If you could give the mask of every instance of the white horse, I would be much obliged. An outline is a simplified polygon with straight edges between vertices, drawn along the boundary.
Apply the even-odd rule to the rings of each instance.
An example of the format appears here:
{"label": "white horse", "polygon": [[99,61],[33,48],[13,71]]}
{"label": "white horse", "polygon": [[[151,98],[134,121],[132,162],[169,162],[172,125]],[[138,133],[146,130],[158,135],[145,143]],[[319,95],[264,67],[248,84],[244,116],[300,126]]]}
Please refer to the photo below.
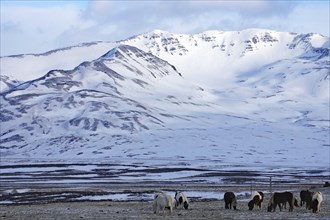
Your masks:
{"label": "white horse", "polygon": [[311,208],[312,208],[312,212],[315,213],[319,212],[320,211],[320,207],[323,200],[323,197],[321,192],[316,192],[313,194]]}
{"label": "white horse", "polygon": [[168,208],[170,211],[171,214],[173,210],[173,205],[174,201],[173,197],[164,193],[156,193],[154,197],[153,209],[154,213],[159,213],[157,212],[162,211],[164,213],[165,208]]}
{"label": "white horse", "polygon": [[186,196],[183,192],[176,192],[175,195],[175,207],[179,209],[179,208],[183,209],[182,208],[188,209],[189,203],[189,202]]}

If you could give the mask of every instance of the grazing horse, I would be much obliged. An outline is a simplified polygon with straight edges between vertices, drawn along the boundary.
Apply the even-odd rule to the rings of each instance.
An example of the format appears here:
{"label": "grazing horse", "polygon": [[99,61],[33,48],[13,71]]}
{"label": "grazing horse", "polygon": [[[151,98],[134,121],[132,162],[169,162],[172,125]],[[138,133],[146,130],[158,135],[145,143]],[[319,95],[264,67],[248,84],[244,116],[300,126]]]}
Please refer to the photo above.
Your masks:
{"label": "grazing horse", "polygon": [[251,199],[248,204],[249,210],[253,210],[254,206],[255,205],[259,207],[260,210],[262,205],[262,204],[264,197],[264,196],[263,192],[254,191],[251,197]]}
{"label": "grazing horse", "polygon": [[311,204],[312,200],[313,192],[312,192],[308,190],[302,190],[300,193],[300,200],[301,198],[300,206],[303,206],[304,203],[306,203],[306,209],[310,209],[311,208]]}
{"label": "grazing horse", "polygon": [[286,204],[284,203],[288,202],[290,207],[289,210],[290,212],[294,210],[293,209],[294,203],[297,207],[298,206],[298,202],[297,201],[291,192],[284,192],[282,193],[274,192],[268,204],[268,209],[267,207],[268,212],[274,211],[275,212],[277,204],[279,207],[280,211],[282,211],[282,205],[280,204]]}
{"label": "grazing horse", "polygon": [[237,206],[237,200],[235,194],[232,192],[227,192],[224,194],[225,208],[226,209],[231,209],[233,207],[234,210],[236,210]]}
{"label": "grazing horse", "polygon": [[313,195],[311,204],[311,208],[313,213],[316,213],[320,211],[320,207],[323,200],[323,197],[321,192],[315,192]]}
{"label": "grazing horse", "polygon": [[[299,207],[298,203],[298,199],[294,196],[293,200],[294,202],[293,201],[294,206]],[[279,205],[282,205],[282,209],[284,207],[285,210],[286,208],[286,202]]]}
{"label": "grazing horse", "polygon": [[164,193],[156,193],[154,197],[153,210],[155,214],[161,211],[164,213],[165,208],[168,208],[170,211],[171,214],[173,210],[173,205],[174,201],[173,197]]}
{"label": "grazing horse", "polygon": [[189,204],[188,200],[186,196],[183,192],[176,192],[175,195],[175,207],[178,208],[183,208],[188,209]]}

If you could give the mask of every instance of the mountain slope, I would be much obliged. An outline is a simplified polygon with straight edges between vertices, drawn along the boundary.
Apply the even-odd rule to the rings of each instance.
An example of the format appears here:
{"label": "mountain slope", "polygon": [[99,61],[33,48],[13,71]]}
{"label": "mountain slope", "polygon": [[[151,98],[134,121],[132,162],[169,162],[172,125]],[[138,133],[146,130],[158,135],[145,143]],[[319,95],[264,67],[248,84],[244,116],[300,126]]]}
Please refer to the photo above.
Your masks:
{"label": "mountain slope", "polygon": [[[117,43],[98,43],[78,46],[40,55],[27,55],[19,57],[1,57],[1,139],[0,144],[2,158],[22,158],[71,159],[114,158],[153,161],[193,161],[202,166],[212,163],[216,167],[222,164],[237,164],[253,166],[316,166],[327,167],[329,159],[329,38],[314,34],[283,33],[269,30],[252,29],[239,32],[210,31],[194,35],[185,35],[159,31],[139,35]],[[31,63],[31,56],[35,64],[26,70]]]}
{"label": "mountain slope", "polygon": [[[134,37],[122,42],[140,48],[170,62],[182,73],[184,78],[194,83],[199,84],[216,94],[222,101],[227,102],[233,99],[251,104],[251,106],[243,108],[239,107],[234,111],[262,111],[262,109],[268,109],[263,118],[269,117],[269,109],[272,113],[278,109],[275,105],[290,111],[295,111],[292,116],[299,116],[304,110],[295,107],[306,102],[326,110],[320,114],[315,114],[317,120],[324,120],[328,118],[329,90],[329,70],[330,66],[329,55],[329,38],[316,34],[301,34],[280,32],[258,29],[250,29],[239,32],[231,32],[211,31],[193,35],[179,35],[159,30]],[[299,104],[286,107],[286,103],[295,102]],[[261,110],[255,109],[259,105],[265,105]],[[233,105],[226,109],[231,113]],[[280,119],[277,116],[274,120]]]}
{"label": "mountain slope", "polygon": [[[84,142],[89,142],[80,136],[86,134],[93,136],[102,135],[101,139],[109,135],[128,134],[150,129],[150,127],[164,127],[166,120],[180,116],[186,112],[179,113],[174,116],[168,112],[169,108],[177,109],[177,100],[183,100],[181,107],[193,105],[194,100],[200,106],[204,101],[196,96],[204,96],[202,90],[195,86],[185,84],[181,76],[172,65],[152,55],[130,46],[120,45],[92,62],[84,62],[71,71],[57,70],[51,71],[44,76],[35,80],[29,81],[17,87],[12,92],[4,93],[1,99],[1,124],[2,136],[1,143],[3,149],[7,149],[14,154],[14,149],[29,148],[28,153],[32,153],[41,145],[58,145],[75,140]],[[35,140],[31,143],[32,139],[38,139],[37,144]],[[166,110],[161,107],[166,106]]]}

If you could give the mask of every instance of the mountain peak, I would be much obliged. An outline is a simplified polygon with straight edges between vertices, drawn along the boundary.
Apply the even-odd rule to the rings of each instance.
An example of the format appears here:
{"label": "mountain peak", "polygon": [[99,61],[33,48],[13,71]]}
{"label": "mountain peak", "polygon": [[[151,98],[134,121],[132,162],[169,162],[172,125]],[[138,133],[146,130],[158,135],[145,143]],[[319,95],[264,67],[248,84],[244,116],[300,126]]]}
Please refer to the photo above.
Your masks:
{"label": "mountain peak", "polygon": [[153,34],[162,35],[166,34],[170,34],[170,32],[168,31],[162,30],[160,29],[156,29],[150,32],[147,33]]}

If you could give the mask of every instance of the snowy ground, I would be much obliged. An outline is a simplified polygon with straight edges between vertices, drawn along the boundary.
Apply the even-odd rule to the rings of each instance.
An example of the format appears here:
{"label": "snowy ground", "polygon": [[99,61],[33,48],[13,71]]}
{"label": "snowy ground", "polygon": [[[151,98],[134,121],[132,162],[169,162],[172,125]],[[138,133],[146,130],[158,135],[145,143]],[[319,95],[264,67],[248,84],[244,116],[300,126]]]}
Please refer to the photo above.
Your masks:
{"label": "snowy ground", "polygon": [[[134,184],[127,185],[118,185],[111,189],[125,191],[127,192],[121,196],[94,196],[92,201],[81,200],[74,202],[67,199],[63,202],[47,203],[48,204],[35,202],[25,205],[13,205],[0,205],[0,215],[2,219],[85,219],[190,219],[254,219],[258,220],[271,219],[290,219],[299,220],[303,219],[314,220],[314,219],[323,220],[328,219],[330,215],[329,205],[330,191],[329,187],[325,188],[316,186],[296,185],[283,186],[277,185],[272,189],[275,191],[290,191],[299,198],[299,190],[308,188],[314,191],[321,191],[324,199],[321,205],[321,211],[318,213],[313,213],[303,207],[294,207],[293,213],[285,209],[280,212],[278,209],[274,212],[267,212],[267,204],[271,194],[267,191],[268,187],[258,187],[258,190],[265,192],[265,200],[261,210],[256,209],[250,212],[247,207],[251,190],[249,186],[235,186],[229,187],[217,185],[210,185],[206,186],[198,185],[151,185],[137,186]],[[173,195],[176,189],[185,190],[190,202],[188,210],[178,210],[174,209],[173,213],[169,215],[168,211],[163,214],[154,214],[152,208],[152,201],[148,195],[157,191],[165,191]],[[223,192],[230,191],[235,192],[238,198],[238,210],[228,210],[224,209]],[[133,191],[140,192],[140,197],[123,201],[122,198],[131,196]],[[39,192],[45,191],[45,188],[39,188]],[[107,190],[112,188],[109,184]],[[88,193],[88,189],[84,188],[86,193]],[[96,188],[94,186],[94,194]],[[83,188],[75,188],[78,190]]]}

